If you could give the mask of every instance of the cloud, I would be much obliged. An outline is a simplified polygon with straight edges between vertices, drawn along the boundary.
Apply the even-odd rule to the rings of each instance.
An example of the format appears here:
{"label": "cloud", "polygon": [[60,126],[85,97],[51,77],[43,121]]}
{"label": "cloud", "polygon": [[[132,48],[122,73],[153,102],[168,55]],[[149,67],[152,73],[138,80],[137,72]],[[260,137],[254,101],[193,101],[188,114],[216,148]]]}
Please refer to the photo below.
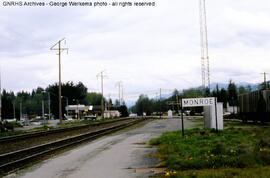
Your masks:
{"label": "cloud", "polygon": [[[100,81],[95,77],[100,71],[105,69],[108,76],[104,83],[106,95],[110,94],[117,98],[117,90],[115,83],[121,80],[124,84],[126,100],[134,100],[134,96],[144,91],[155,90],[162,88],[172,89],[176,88],[182,89],[201,85],[200,58],[200,43],[198,1],[170,0],[171,1],[156,0],[156,7],[123,7],[75,8],[22,8],[0,7],[0,59],[3,76],[3,87],[9,90],[30,90],[39,86],[45,87],[50,84],[58,81],[58,57],[49,48],[61,38],[66,37],[69,54],[62,53],[62,67],[63,81],[81,81],[86,84],[89,89],[98,91],[100,87]],[[268,8],[270,4],[267,0],[262,0],[258,3],[252,0],[240,0],[236,2],[232,0],[209,1],[207,3],[207,10],[209,37],[209,48],[211,75],[211,82],[226,82],[230,79],[239,82],[259,82],[261,78],[261,72],[270,70],[268,63],[270,56],[267,52],[269,48],[270,16]],[[155,95],[152,91],[151,96]]]}

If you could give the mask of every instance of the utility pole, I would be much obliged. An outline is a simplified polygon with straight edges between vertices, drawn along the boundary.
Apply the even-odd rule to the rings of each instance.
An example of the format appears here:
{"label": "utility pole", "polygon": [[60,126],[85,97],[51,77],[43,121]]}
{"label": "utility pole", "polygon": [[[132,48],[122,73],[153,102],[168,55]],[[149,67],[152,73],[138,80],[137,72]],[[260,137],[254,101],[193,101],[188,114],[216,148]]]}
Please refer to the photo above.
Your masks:
{"label": "utility pole", "polygon": [[50,121],[51,117],[51,113],[50,104],[51,103],[50,98],[50,93],[48,91],[48,107],[49,117],[48,117]]}
{"label": "utility pole", "polygon": [[267,77],[265,77],[269,74],[265,72],[264,73],[260,73],[264,76],[264,89],[265,89],[269,88],[267,86]]}
{"label": "utility pole", "polygon": [[111,94],[108,94],[108,99],[109,97],[108,102],[108,110],[110,110],[111,106],[111,101],[110,103],[111,99]]}
{"label": "utility pole", "polygon": [[119,102],[119,106],[121,106],[121,93],[122,81],[118,81],[116,84],[116,85],[118,88],[118,92]]}
{"label": "utility pole", "polygon": [[47,93],[48,95],[48,114],[49,112],[48,120],[52,119],[51,118],[51,114],[50,105],[51,102],[50,101],[50,93],[48,90],[47,92],[43,91],[43,93]]}
{"label": "utility pole", "polygon": [[179,113],[180,107],[180,103],[179,96],[177,93],[176,97],[177,109],[177,116]]}
{"label": "utility pole", "polygon": [[208,31],[207,26],[206,9],[205,0],[199,0],[200,21],[200,29],[201,47],[201,69],[202,81],[202,85],[203,89],[206,89],[207,86],[210,90],[210,76],[209,61],[208,42]]}
{"label": "utility pole", "polygon": [[124,104],[124,95],[123,97],[124,91],[124,87],[122,83],[121,96],[121,101],[123,106]]}
{"label": "utility pole", "polygon": [[68,53],[68,48],[63,48],[62,49],[61,44],[64,40],[65,44],[66,42],[64,37],[63,39],[59,40],[56,44],[51,47],[50,50],[56,50],[57,52],[58,57],[59,55],[59,96],[58,98],[59,102],[58,100],[59,104],[59,115],[60,125],[62,122],[62,110],[61,95],[61,54],[63,51],[67,51]]}
{"label": "utility pole", "polygon": [[20,120],[22,120],[22,102],[20,102]]}
{"label": "utility pole", "polygon": [[16,115],[15,104],[15,99],[13,102],[13,119],[16,119]]}
{"label": "utility pole", "polygon": [[42,114],[43,124],[45,124],[44,110],[44,100],[42,98]]}
{"label": "utility pole", "polygon": [[104,117],[104,106],[103,91],[103,81],[105,76],[104,73],[106,71],[101,71],[97,76],[98,79],[100,76],[101,80],[101,95],[102,93],[101,102],[101,116],[103,120]]}
{"label": "utility pole", "polygon": [[69,103],[68,102],[68,98],[66,96],[66,101],[67,113],[67,117],[69,113],[68,110],[69,112],[68,107]]}
{"label": "utility pole", "polygon": [[80,115],[79,106],[79,100],[77,98],[77,119],[80,119]]}
{"label": "utility pole", "polygon": [[160,87],[160,93],[159,91],[160,96],[159,101],[159,111],[160,109],[159,118],[161,119],[162,112],[161,109],[161,93],[162,89]]}
{"label": "utility pole", "polygon": [[16,117],[15,104],[15,99],[13,102],[13,116],[15,120]]}
{"label": "utility pole", "polygon": [[67,117],[69,112],[67,111],[69,111],[68,108],[69,102],[68,101],[68,97],[64,96],[61,96],[66,99],[66,107]]}

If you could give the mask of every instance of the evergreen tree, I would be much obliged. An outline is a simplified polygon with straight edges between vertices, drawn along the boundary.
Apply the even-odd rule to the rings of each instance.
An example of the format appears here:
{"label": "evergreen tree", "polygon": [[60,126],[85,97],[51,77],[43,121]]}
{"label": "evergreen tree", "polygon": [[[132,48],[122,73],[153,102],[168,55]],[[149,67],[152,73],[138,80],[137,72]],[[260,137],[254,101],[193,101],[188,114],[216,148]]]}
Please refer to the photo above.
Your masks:
{"label": "evergreen tree", "polygon": [[13,114],[13,105],[15,98],[14,94],[15,93],[11,92],[10,93],[5,90],[3,90],[2,93],[2,109],[1,107],[2,111],[2,118],[5,119],[9,119],[14,117]]}
{"label": "evergreen tree", "polygon": [[231,79],[229,82],[229,83],[227,91],[228,91],[228,101],[230,106],[236,106],[238,102],[238,95],[237,88],[234,82],[233,83]]}

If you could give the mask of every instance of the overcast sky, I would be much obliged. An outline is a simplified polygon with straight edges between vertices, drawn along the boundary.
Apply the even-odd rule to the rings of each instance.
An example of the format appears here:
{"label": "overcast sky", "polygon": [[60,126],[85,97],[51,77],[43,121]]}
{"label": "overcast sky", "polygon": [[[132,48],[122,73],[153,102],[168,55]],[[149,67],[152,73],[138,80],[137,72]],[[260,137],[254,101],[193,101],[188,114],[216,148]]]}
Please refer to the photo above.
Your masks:
{"label": "overcast sky", "polygon": [[[25,90],[29,91],[38,86],[44,87],[58,81],[58,59],[55,52],[48,49],[64,36],[67,40],[66,46],[69,50],[69,54],[63,53],[62,60],[62,81],[82,81],[90,91],[100,91],[100,82],[95,76],[104,69],[107,76],[104,82],[105,97],[111,94],[113,98],[117,96],[117,89],[114,84],[118,81],[123,81],[124,87],[124,96],[126,100],[133,100],[140,93],[147,93],[155,95],[159,88],[164,88],[164,92],[174,88],[182,89],[201,85],[199,19],[198,0],[156,0],[156,7],[98,7],[94,8],[88,7],[81,8],[71,7],[62,8],[52,7],[41,8],[35,7],[4,7],[0,3],[0,56],[2,75],[2,87],[8,90],[17,91]],[[227,83],[231,79],[237,83],[242,82],[256,83],[262,81],[261,72],[270,72],[270,0],[207,0],[207,12],[209,36],[209,49],[211,78],[212,82]]]}

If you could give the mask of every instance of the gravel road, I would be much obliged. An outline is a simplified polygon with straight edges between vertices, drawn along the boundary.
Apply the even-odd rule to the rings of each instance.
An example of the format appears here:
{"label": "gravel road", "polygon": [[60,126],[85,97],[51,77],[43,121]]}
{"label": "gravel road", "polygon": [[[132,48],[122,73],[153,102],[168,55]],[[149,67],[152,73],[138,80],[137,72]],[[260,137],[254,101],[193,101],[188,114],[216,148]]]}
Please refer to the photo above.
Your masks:
{"label": "gravel road", "polygon": [[[29,168],[7,176],[5,177],[42,178],[122,178],[147,177],[155,172],[153,168],[159,161],[148,156],[151,153],[156,152],[155,148],[151,148],[146,144],[151,138],[159,136],[162,133],[167,131],[178,130],[181,128],[181,120],[177,119],[165,119],[163,120],[154,120],[142,126],[119,132],[112,135],[101,138],[54,157]],[[185,128],[190,127],[193,125],[191,121],[185,120]]]}

